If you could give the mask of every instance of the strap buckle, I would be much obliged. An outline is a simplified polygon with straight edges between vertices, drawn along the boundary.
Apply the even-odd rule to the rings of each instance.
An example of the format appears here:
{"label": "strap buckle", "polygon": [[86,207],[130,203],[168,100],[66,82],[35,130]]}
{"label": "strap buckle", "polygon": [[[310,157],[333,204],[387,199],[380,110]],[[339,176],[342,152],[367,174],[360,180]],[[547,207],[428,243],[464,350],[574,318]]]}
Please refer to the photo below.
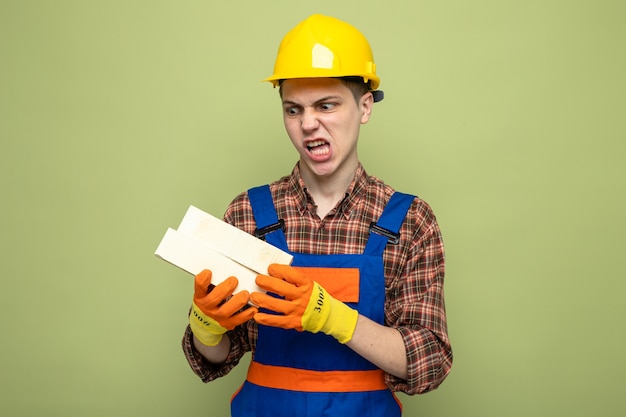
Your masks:
{"label": "strap buckle", "polygon": [[284,232],[285,228],[285,224],[283,219],[279,219],[278,222],[259,229],[260,228],[256,228],[254,232],[254,236],[260,239],[264,240],[265,236],[266,235],[273,232],[278,230],[282,230]]}
{"label": "strap buckle", "polygon": [[371,222],[369,228],[369,233],[375,233],[382,236],[386,237],[388,239],[388,243],[394,244],[398,244],[400,239],[400,233],[393,232],[387,229],[381,227],[376,224],[376,222]]}

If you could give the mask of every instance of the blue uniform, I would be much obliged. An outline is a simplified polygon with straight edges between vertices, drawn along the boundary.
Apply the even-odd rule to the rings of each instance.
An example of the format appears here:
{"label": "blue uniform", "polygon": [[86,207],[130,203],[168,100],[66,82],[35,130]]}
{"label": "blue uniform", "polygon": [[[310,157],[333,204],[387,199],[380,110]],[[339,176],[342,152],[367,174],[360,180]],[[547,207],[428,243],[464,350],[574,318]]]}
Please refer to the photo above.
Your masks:
{"label": "blue uniform", "polygon": [[[231,401],[231,412],[234,417],[268,416],[275,417],[316,416],[342,416],[346,415],[392,417],[401,416],[401,404],[385,384],[383,371],[332,337],[321,333],[311,333],[259,325],[257,345],[246,381]],[[384,324],[385,281],[382,255],[386,246],[398,232],[415,196],[395,192],[375,225],[362,254],[319,255],[295,253],[292,265],[304,271],[307,276],[321,284],[331,295],[377,323]],[[248,190],[257,229],[269,231],[264,237],[267,242],[285,251],[290,251],[280,225],[268,185]]]}

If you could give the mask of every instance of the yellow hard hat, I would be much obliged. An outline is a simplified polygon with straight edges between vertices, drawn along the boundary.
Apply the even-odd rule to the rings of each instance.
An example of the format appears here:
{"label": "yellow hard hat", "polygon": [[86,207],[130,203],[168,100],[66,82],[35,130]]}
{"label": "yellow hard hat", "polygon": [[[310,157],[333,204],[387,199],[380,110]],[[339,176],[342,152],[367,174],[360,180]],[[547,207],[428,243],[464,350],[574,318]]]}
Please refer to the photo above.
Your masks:
{"label": "yellow hard hat", "polygon": [[371,48],[367,40],[361,32],[351,25],[336,18],[316,14],[307,18],[290,31],[281,41],[275,63],[273,75],[265,79],[277,86],[280,80],[297,78],[346,77],[354,76],[363,78],[365,83],[370,82],[370,90],[376,90],[380,84],[380,80],[376,73],[376,69]]}

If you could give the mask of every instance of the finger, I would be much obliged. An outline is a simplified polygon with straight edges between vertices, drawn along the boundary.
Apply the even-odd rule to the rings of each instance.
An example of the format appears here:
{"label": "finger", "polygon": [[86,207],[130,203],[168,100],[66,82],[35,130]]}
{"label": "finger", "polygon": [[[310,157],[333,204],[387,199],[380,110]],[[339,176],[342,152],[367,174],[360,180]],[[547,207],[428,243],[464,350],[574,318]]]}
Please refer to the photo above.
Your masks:
{"label": "finger", "polygon": [[212,274],[211,270],[205,269],[195,276],[194,287],[194,291],[196,295],[202,296],[208,294],[208,288],[211,282]]}
{"label": "finger", "polygon": [[279,264],[271,264],[268,268],[268,273],[272,276],[286,281],[296,285],[296,286],[300,286],[304,285],[310,281],[302,272],[289,265]]}
{"label": "finger", "polygon": [[221,301],[231,296],[238,285],[238,280],[234,277],[229,277],[219,284],[215,286],[215,288],[209,293],[209,297],[218,299]]}
{"label": "finger", "polygon": [[295,303],[271,296],[263,293],[257,292],[253,292],[250,296],[252,303],[261,308],[264,308],[276,312],[286,314],[293,314],[298,307]]}
{"label": "finger", "polygon": [[213,288],[208,294],[202,297],[195,299],[196,303],[201,307],[209,309],[213,309],[215,308],[226,299],[231,296],[234,290],[238,284],[238,280],[234,277],[229,277],[221,283]]}
{"label": "finger", "polygon": [[259,324],[287,329],[292,329],[303,330],[300,321],[294,318],[295,317],[275,315],[264,313],[258,313],[254,315],[254,320]]}
{"label": "finger", "polygon": [[237,326],[247,322],[252,319],[254,315],[258,313],[258,309],[255,307],[250,307],[233,316],[225,319],[223,323],[220,323],[221,325],[229,330],[233,329]]}
{"label": "finger", "polygon": [[231,316],[238,311],[245,307],[250,299],[250,294],[246,291],[241,291],[229,299],[216,309],[214,315],[217,317],[222,317],[226,318]]}
{"label": "finger", "polygon": [[255,281],[259,287],[265,290],[285,297],[285,298],[290,300],[301,297],[303,291],[293,284],[282,280],[281,278],[270,276],[262,275],[258,275]]}

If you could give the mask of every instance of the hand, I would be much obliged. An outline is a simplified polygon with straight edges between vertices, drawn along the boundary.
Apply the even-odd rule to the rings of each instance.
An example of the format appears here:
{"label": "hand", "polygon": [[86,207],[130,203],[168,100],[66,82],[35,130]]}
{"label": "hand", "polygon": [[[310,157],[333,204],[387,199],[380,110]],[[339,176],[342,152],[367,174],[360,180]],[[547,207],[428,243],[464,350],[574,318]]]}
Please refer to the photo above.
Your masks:
{"label": "hand", "polygon": [[260,324],[288,329],[305,330],[313,333],[322,332],[334,337],[341,343],[346,343],[350,341],[354,332],[358,317],[358,312],[332,297],[320,284],[310,279],[302,272],[288,265],[271,264],[268,270],[270,276],[262,275],[257,276],[256,283],[260,288],[285,298],[278,298],[258,292],[253,292],[250,297],[252,302],[258,306],[281,314],[277,315],[257,312],[254,316],[255,321]]}
{"label": "hand", "polygon": [[195,277],[193,304],[189,318],[191,330],[199,341],[208,346],[216,346],[221,340],[224,333],[249,320],[258,312],[258,308],[247,306],[251,296],[246,290],[233,295],[234,290],[238,284],[238,280],[234,277],[230,277],[218,285],[210,289],[212,273],[210,270],[204,270]]}

